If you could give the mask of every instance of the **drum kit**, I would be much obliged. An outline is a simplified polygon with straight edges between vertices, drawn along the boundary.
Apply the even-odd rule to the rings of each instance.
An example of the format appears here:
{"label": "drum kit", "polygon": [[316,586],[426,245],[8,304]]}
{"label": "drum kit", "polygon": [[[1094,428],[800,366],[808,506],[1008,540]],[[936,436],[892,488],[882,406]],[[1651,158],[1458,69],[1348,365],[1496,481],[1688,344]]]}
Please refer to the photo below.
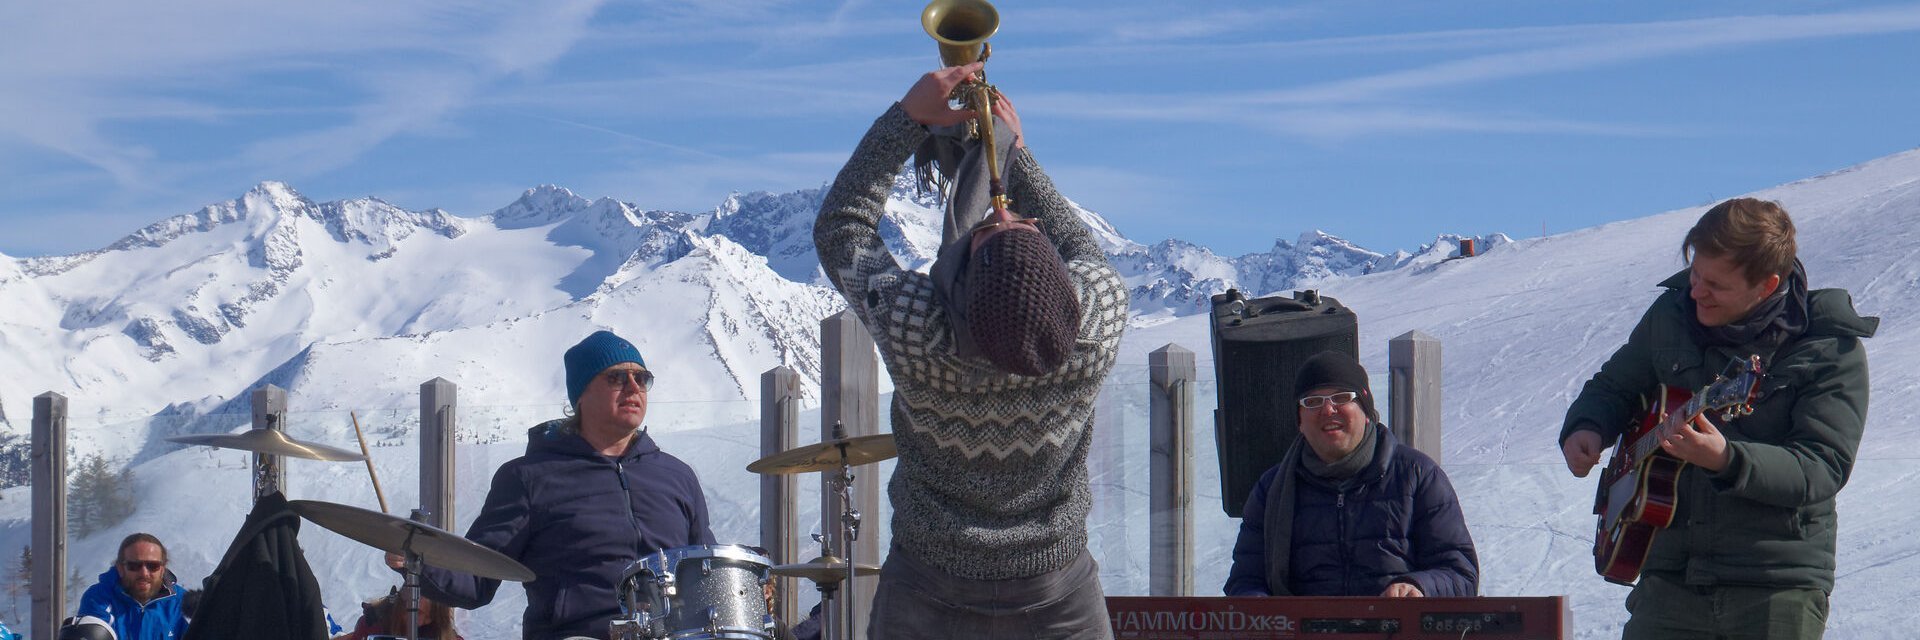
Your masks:
{"label": "drum kit", "polygon": [[[842,601],[850,621],[855,609],[853,589],[838,590],[855,577],[877,575],[880,567],[826,554],[804,563],[774,565],[768,557],[742,545],[698,545],[657,551],[628,565],[618,589],[622,615],[610,623],[612,640],[771,640],[777,637],[777,622],[769,610],[766,590],[773,576],[797,577],[815,582],[824,603]],[[534,573],[516,561],[458,535],[420,521],[425,515],[416,509],[411,520],[368,509],[321,501],[293,500],[288,507],[303,518],[350,539],[405,558],[404,582],[411,638],[418,628],[419,576],[423,563],[493,579],[523,582],[534,580]],[[852,467],[883,461],[898,455],[892,434],[846,437],[836,424],[836,438],[763,457],[747,466],[752,473],[779,475],[827,472],[830,489],[840,494],[842,534],[852,557],[861,517],[851,498]],[[292,439],[276,429],[253,429],[237,434],[191,435],[168,438],[173,442],[324,461],[368,461],[364,441],[360,453]],[[385,503],[376,474],[373,482],[384,511]]]}
{"label": "drum kit", "polygon": [[[822,594],[823,608],[837,599],[844,602],[849,620],[855,611],[853,589],[838,589],[856,577],[879,574],[879,567],[833,556],[831,552],[804,563],[773,565],[767,557],[741,545],[701,545],[662,550],[630,564],[618,589],[623,616],[610,623],[612,640],[769,640],[777,637],[777,621],[771,614],[766,590],[773,576],[797,577],[813,581]],[[860,523],[860,513],[851,506],[852,467],[893,458],[898,454],[891,433],[847,438],[836,424],[836,438],[763,457],[747,466],[749,472],[770,475],[834,472],[827,477],[831,489],[840,493],[842,532],[851,556]]]}

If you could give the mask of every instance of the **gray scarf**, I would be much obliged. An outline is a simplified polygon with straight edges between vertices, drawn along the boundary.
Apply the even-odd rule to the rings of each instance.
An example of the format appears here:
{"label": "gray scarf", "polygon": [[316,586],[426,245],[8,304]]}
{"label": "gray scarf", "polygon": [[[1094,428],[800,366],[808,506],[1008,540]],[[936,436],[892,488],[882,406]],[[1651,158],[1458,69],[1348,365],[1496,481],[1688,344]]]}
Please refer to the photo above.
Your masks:
{"label": "gray scarf", "polygon": [[1336,461],[1322,461],[1317,454],[1303,456],[1302,465],[1306,471],[1318,478],[1331,481],[1341,489],[1345,489],[1356,474],[1372,463],[1377,446],[1375,435],[1376,424],[1369,423],[1365,429],[1358,446],[1346,456]]}
{"label": "gray scarf", "polygon": [[[937,298],[945,304],[958,356],[979,356],[980,352],[972,339],[965,311],[964,273],[970,250],[970,230],[985,218],[991,202],[990,180],[980,140],[966,136],[966,124],[928,128],[931,134],[915,153],[914,165],[923,189],[938,188],[946,197],[942,244],[930,273]],[[994,139],[1005,184],[1013,136],[1011,130],[996,115]]]}

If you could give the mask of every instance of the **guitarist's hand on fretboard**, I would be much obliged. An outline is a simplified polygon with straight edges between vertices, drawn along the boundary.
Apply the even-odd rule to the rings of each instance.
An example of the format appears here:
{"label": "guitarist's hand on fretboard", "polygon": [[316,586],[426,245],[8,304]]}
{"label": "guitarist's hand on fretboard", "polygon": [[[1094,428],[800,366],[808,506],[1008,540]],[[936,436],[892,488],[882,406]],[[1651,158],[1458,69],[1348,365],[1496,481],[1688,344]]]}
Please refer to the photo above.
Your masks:
{"label": "guitarist's hand on fretboard", "polygon": [[1701,415],[1678,429],[1660,443],[1661,449],[1670,455],[1711,472],[1718,472],[1725,469],[1730,459],[1730,452],[1725,437],[1705,415]]}
{"label": "guitarist's hand on fretboard", "polygon": [[1577,477],[1586,477],[1594,466],[1600,462],[1604,445],[1597,429],[1591,427],[1591,423],[1582,423],[1568,437],[1563,444],[1563,453],[1569,470]]}

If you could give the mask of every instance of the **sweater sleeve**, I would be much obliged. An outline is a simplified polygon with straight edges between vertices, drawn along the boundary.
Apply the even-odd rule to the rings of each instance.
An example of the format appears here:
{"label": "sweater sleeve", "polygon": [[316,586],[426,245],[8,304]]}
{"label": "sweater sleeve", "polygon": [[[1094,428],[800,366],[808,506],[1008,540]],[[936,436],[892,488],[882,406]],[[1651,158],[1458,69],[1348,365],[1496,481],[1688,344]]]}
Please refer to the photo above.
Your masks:
{"label": "sweater sleeve", "polygon": [[1008,193],[1016,213],[1041,220],[1041,228],[1054,244],[1065,262],[1097,260],[1104,263],[1106,258],[1094,241],[1091,234],[1065,198],[1057,192],[1050,178],[1042,169],[1029,149],[1018,149],[1011,154],[1009,160]]}
{"label": "sweater sleeve", "polygon": [[1476,552],[1455,491],[1445,473],[1436,465],[1431,465],[1415,495],[1414,514],[1410,538],[1413,571],[1395,581],[1413,582],[1428,597],[1469,597],[1477,595],[1478,567]]}
{"label": "sweater sleeve", "polygon": [[904,270],[885,245],[878,229],[895,176],[915,148],[928,134],[925,128],[912,121],[897,102],[874,122],[826,194],[814,226],[814,242],[824,273],[878,340],[887,334],[884,324],[889,317],[875,313],[887,282],[924,275]]}
{"label": "sweater sleeve", "polygon": [[1008,191],[1017,213],[1041,220],[1040,228],[1054,244],[1079,295],[1081,318],[1075,351],[1061,367],[1062,371],[1105,371],[1115,357],[1129,310],[1129,294],[1124,281],[1108,261],[1089,231],[1067,200],[1056,191],[1053,184],[1027,148],[1010,154]]}
{"label": "sweater sleeve", "polygon": [[[465,536],[468,540],[517,560],[524,551],[530,534],[528,530],[531,508],[515,464],[506,464],[497,470],[481,511]],[[429,598],[456,607],[474,609],[490,603],[501,584],[500,580],[422,564],[421,586]]]}
{"label": "sweater sleeve", "polygon": [[1264,528],[1268,488],[1280,467],[1276,466],[1263,475],[1252,489],[1244,505],[1238,536],[1232,551],[1232,564],[1223,591],[1226,596],[1270,596],[1271,592],[1267,584],[1266,539]]}

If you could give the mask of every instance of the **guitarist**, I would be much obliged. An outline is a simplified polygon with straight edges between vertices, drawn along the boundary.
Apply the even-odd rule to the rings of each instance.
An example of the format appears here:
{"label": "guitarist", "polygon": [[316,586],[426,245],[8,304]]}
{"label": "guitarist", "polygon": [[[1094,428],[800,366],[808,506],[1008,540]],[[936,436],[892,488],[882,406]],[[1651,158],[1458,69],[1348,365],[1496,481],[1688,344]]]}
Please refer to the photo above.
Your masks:
{"label": "guitarist", "polygon": [[1585,478],[1661,384],[1694,391],[1707,386],[1730,360],[1759,355],[1767,372],[1749,415],[1721,423],[1702,415],[1658,443],[1661,451],[1687,463],[1674,490],[1678,510],[1669,528],[1657,532],[1626,605],[1630,615],[1623,638],[1820,638],[1835,578],[1836,494],[1847,481],[1863,430],[1868,400],[1868,369],[1861,340],[1874,334],[1879,319],[1858,316],[1846,290],[1808,290],[1804,266],[1797,260],[1794,225],[1778,203],[1740,197],[1709,209],[1686,235],[1681,250],[1690,267],[1661,283],[1666,290],[1570,406],[1559,439],[1572,474]]}

